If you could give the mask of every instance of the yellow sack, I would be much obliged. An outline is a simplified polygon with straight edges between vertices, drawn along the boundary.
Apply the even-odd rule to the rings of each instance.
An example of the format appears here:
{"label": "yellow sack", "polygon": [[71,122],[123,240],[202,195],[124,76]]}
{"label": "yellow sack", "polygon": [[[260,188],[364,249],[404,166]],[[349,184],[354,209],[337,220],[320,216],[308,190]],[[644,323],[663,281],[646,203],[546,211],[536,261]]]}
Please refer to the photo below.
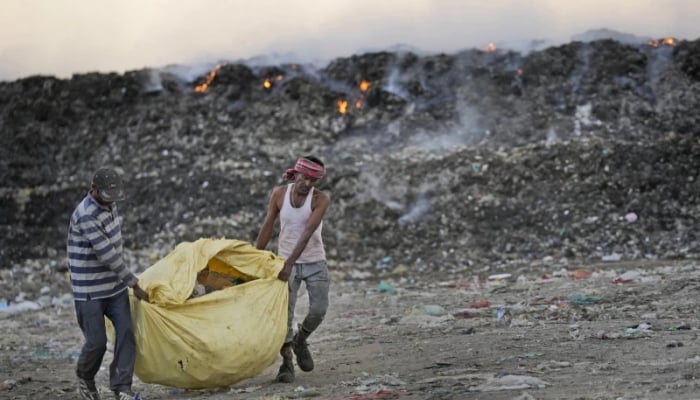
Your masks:
{"label": "yellow sack", "polygon": [[[132,294],[130,298],[137,351],[135,373],[143,382],[190,389],[227,386],[259,374],[275,361],[286,336],[288,293],[287,283],[276,278],[285,261],[271,252],[257,250],[249,243],[236,240],[201,239],[194,242],[182,242],[169,254],[142,273],[139,278],[139,284],[149,295],[150,303],[138,301]],[[230,276],[241,283],[191,299],[198,274],[205,268],[216,273]]]}

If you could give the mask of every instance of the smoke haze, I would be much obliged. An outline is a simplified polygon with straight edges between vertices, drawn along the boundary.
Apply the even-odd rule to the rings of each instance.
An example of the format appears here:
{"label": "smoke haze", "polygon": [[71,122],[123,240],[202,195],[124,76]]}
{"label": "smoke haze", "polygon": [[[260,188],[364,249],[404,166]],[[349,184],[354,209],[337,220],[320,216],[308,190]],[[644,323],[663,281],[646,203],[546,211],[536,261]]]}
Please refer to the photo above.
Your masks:
{"label": "smoke haze", "polygon": [[281,54],[301,60],[327,60],[400,44],[432,52],[450,52],[473,47],[481,48],[490,42],[523,50],[523,45],[534,39],[543,39],[555,44],[570,41],[572,36],[591,29],[606,28],[635,35],[655,37],[674,36],[683,39],[696,39],[700,34],[700,2],[689,0],[650,1],[598,0],[576,1],[542,0],[386,0],[306,0],[302,2],[223,0],[122,0],[118,2],[80,0],[3,0],[0,4],[0,80],[10,80],[36,74],[68,77],[72,74],[92,71],[119,72],[146,67],[160,67],[170,64],[194,64],[243,59],[260,55]]}

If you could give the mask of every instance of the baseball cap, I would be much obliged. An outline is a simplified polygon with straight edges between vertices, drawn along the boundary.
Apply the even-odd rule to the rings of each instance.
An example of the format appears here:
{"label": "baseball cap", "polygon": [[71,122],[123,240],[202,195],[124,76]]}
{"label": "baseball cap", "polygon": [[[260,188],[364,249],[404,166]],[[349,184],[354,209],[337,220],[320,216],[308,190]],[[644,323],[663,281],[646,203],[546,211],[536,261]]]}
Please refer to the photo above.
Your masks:
{"label": "baseball cap", "polygon": [[114,169],[108,168],[100,168],[94,175],[92,183],[100,193],[100,197],[107,201],[115,201],[124,200],[123,182],[121,177]]}

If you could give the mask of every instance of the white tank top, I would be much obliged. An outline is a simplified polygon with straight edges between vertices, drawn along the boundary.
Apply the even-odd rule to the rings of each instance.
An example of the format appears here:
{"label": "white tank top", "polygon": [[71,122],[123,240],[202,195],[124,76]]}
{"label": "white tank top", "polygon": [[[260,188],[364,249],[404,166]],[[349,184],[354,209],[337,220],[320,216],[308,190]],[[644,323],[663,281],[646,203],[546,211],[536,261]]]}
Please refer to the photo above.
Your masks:
{"label": "white tank top", "polygon": [[[312,186],[302,206],[298,208],[293,207],[290,200],[293,184],[288,184],[280,214],[280,232],[278,240],[278,254],[282,257],[287,258],[293,251],[312,213],[311,206],[314,189]],[[323,220],[321,222],[310,238],[304,250],[296,261],[296,263],[312,263],[321,261],[325,261],[326,257],[322,237],[322,232]]]}

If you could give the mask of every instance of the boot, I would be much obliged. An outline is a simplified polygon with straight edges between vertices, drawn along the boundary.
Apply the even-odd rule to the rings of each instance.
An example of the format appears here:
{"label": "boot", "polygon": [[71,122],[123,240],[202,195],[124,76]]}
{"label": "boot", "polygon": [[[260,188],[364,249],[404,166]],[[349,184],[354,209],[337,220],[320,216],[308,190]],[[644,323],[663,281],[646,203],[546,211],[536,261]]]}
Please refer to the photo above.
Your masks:
{"label": "boot", "polygon": [[306,341],[311,332],[306,331],[300,323],[298,329],[292,340],[292,347],[295,354],[298,366],[303,371],[308,372],[314,370],[314,363]]}
{"label": "boot", "polygon": [[285,383],[290,383],[294,381],[294,368],[292,350],[292,343],[285,343],[281,349],[280,352],[283,358],[283,362],[279,369],[278,373],[275,380],[276,382]]}

